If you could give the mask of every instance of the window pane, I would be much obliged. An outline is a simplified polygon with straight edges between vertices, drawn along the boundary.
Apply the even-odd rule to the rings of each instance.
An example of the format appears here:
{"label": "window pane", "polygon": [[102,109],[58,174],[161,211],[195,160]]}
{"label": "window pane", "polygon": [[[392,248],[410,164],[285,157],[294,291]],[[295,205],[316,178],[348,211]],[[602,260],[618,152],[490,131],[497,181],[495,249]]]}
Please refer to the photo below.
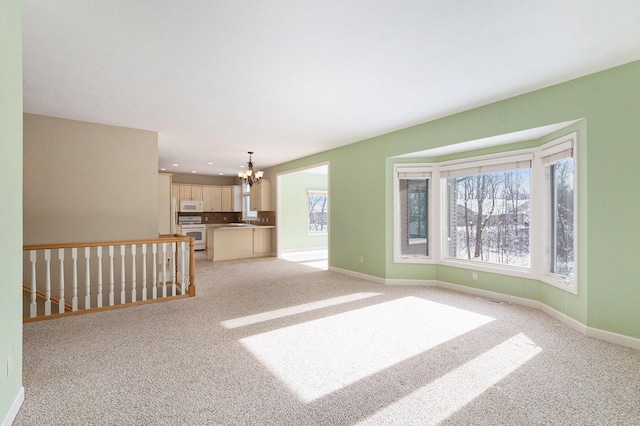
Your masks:
{"label": "window pane", "polygon": [[428,256],[428,179],[399,179],[400,209],[400,237],[401,241],[400,248],[400,254],[404,256]]}
{"label": "window pane", "polygon": [[256,218],[257,216],[257,211],[252,211],[250,208],[250,195],[243,195],[243,218]]}
{"label": "window pane", "polygon": [[551,212],[550,247],[551,259],[550,272],[569,278],[574,278],[574,160],[570,158],[550,166],[550,180]]}
{"label": "window pane", "polygon": [[448,213],[448,257],[513,266],[530,267],[529,227],[530,221],[530,168],[510,171],[451,177],[447,179]]}
{"label": "window pane", "polygon": [[326,234],[328,230],[327,228],[328,220],[328,200],[326,192],[313,191],[308,194],[309,224],[308,230],[309,234]]}

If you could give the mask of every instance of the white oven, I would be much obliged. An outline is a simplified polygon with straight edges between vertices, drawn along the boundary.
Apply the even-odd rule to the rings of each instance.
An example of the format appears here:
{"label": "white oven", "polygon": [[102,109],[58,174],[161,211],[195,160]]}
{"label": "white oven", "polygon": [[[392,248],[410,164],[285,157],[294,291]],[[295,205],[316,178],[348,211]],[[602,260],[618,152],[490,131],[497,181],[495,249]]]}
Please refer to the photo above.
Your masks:
{"label": "white oven", "polygon": [[182,235],[194,238],[194,250],[206,250],[206,225],[202,224],[202,216],[179,216],[178,223],[181,227],[181,233]]}
{"label": "white oven", "polygon": [[184,200],[180,201],[180,212],[187,213],[196,213],[203,212],[204,210],[204,206],[203,201],[189,201]]}

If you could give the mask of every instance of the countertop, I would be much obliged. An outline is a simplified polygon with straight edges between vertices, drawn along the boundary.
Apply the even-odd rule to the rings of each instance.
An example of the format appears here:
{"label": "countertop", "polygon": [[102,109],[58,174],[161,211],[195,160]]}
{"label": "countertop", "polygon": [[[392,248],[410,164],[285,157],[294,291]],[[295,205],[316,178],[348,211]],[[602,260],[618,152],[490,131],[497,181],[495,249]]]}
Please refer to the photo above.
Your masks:
{"label": "countertop", "polygon": [[275,226],[273,225],[240,225],[220,224],[206,224],[207,228],[220,229],[252,229],[259,228],[266,229],[275,228]]}

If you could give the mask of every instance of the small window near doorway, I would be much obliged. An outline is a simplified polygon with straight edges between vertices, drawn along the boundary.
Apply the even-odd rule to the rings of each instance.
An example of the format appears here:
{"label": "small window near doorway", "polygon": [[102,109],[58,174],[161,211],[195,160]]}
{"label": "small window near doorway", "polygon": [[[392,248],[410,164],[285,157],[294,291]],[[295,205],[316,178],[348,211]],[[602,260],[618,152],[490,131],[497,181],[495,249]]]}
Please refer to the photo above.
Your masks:
{"label": "small window near doorway", "polygon": [[308,211],[309,215],[308,230],[309,235],[326,235],[328,231],[328,200],[327,191],[311,190],[308,193]]}

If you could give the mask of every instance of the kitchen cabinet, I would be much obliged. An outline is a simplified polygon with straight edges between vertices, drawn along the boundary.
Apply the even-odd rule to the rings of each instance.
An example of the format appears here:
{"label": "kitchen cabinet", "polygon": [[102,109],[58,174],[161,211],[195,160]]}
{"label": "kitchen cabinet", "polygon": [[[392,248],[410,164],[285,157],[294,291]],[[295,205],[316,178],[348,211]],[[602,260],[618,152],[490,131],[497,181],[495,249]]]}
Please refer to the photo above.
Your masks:
{"label": "kitchen cabinet", "polygon": [[221,211],[221,192],[220,187],[214,186],[203,186],[203,191],[204,211],[210,212],[217,211]]}
{"label": "kitchen cabinet", "polygon": [[176,198],[179,207],[180,201],[190,201],[194,200],[203,201],[205,212],[234,212],[242,211],[241,198],[241,187],[237,185],[231,186],[197,185],[173,184],[171,190],[172,198]]}
{"label": "kitchen cabinet", "polygon": [[[178,192],[177,190],[178,196],[177,201],[203,201],[203,185],[187,185],[179,184],[178,187]],[[173,190],[172,193],[176,193]]]}
{"label": "kitchen cabinet", "polygon": [[271,184],[270,180],[263,179],[260,183],[251,187],[250,192],[250,211],[271,211]]}
{"label": "kitchen cabinet", "polygon": [[271,253],[271,240],[272,228],[253,228],[253,254],[266,254]]}
{"label": "kitchen cabinet", "polygon": [[232,188],[232,211],[237,212],[242,212],[242,187],[239,185],[233,185]]}
{"label": "kitchen cabinet", "polygon": [[215,261],[224,260],[263,257],[271,255],[271,238],[273,226],[258,227],[250,226],[239,226],[235,227],[222,225],[224,226],[207,227],[207,259]]}
{"label": "kitchen cabinet", "polygon": [[225,211],[227,212],[233,210],[233,186],[224,186],[220,187],[221,193],[220,199],[221,201],[221,211]]}
{"label": "kitchen cabinet", "polygon": [[233,198],[233,186],[203,186],[203,191],[204,211],[213,212],[229,212],[234,211]]}
{"label": "kitchen cabinet", "polygon": [[180,199],[180,185],[176,184],[172,184],[171,187],[171,198],[176,200],[176,202],[179,209]]}

